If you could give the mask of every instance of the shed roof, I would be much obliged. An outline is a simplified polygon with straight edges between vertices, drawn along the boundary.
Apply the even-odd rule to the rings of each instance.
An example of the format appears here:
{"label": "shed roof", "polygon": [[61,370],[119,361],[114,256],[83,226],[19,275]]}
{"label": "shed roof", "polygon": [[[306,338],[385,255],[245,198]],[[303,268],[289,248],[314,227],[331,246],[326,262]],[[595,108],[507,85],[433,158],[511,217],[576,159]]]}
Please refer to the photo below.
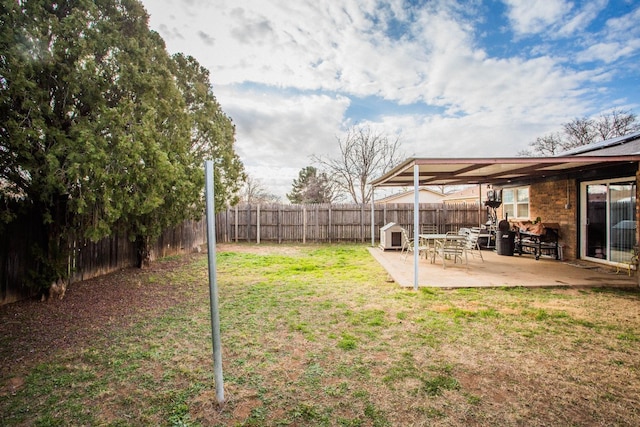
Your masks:
{"label": "shed roof", "polygon": [[513,181],[528,179],[535,179],[580,172],[619,165],[621,166],[640,161],[640,154],[628,155],[596,156],[597,155],[542,157],[479,158],[410,158],[395,168],[372,182],[373,186],[381,187],[386,186],[407,186],[414,185],[414,166],[418,167],[419,186],[428,185],[492,184],[505,185]]}

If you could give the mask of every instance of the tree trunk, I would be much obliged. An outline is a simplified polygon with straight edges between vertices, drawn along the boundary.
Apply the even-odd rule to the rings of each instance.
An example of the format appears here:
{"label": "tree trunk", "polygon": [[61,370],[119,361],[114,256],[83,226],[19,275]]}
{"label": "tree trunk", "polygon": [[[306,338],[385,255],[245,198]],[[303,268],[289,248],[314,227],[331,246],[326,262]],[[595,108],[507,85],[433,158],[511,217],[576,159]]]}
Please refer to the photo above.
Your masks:
{"label": "tree trunk", "polygon": [[[28,255],[30,259],[27,266],[28,276],[26,283],[36,294],[48,295],[52,286],[66,282],[68,278],[68,259],[69,251],[65,231],[66,222],[65,213],[65,207],[66,201],[64,197],[59,197],[49,205],[41,203],[34,204],[30,214],[33,225],[39,231],[33,235],[38,236],[28,244]],[[57,294],[61,298],[65,294]]]}
{"label": "tree trunk", "polygon": [[151,260],[151,254],[149,242],[149,238],[145,236],[138,235],[136,238],[137,260],[137,266],[142,269],[150,266]]}

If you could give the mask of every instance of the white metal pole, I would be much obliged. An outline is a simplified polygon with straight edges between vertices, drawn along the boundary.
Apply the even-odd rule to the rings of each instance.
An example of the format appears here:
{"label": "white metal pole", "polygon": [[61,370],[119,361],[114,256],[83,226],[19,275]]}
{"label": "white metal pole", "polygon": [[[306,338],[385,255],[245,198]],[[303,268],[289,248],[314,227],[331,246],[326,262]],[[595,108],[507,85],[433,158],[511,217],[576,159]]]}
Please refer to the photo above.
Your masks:
{"label": "white metal pole", "polygon": [[419,263],[419,232],[418,228],[419,224],[419,168],[418,164],[414,164],[414,234],[413,232],[414,238],[414,290],[418,291]]}
{"label": "white metal pole", "polygon": [[207,221],[208,259],[209,275],[212,336],[215,389],[218,403],[224,403],[224,389],[222,365],[222,357],[220,333],[220,325],[218,305],[218,294],[216,272],[216,248],[215,225],[215,213],[214,182],[213,178],[214,174],[212,161],[205,161],[205,168],[206,215]]}
{"label": "white metal pole", "polygon": [[479,198],[478,210],[479,218],[478,216],[479,223],[479,227],[482,227],[482,217],[481,219],[482,213],[482,184],[478,184]]}

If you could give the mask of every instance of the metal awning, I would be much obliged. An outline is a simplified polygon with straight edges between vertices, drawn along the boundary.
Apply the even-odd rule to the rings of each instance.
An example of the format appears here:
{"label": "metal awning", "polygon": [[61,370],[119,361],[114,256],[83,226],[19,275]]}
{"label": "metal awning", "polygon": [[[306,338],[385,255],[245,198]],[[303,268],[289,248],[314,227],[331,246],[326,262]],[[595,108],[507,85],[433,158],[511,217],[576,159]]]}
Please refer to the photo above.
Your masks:
{"label": "metal awning", "polygon": [[389,172],[372,182],[373,187],[408,186],[414,186],[414,166],[418,167],[418,185],[443,185],[486,184],[505,185],[513,181],[537,179],[560,175],[573,174],[605,167],[628,165],[640,161],[640,155],[624,155],[620,156],[584,156],[538,157],[486,158],[410,158]]}
{"label": "metal awning", "polygon": [[[414,289],[418,290],[418,240],[419,200],[418,187],[424,185],[436,185],[489,184],[503,186],[513,182],[531,181],[565,175],[575,175],[598,169],[620,166],[625,168],[640,161],[640,155],[618,155],[614,156],[575,156],[541,157],[483,158],[410,158],[370,184],[374,187],[389,187],[414,186]],[[374,203],[371,202],[371,244],[374,245]]]}

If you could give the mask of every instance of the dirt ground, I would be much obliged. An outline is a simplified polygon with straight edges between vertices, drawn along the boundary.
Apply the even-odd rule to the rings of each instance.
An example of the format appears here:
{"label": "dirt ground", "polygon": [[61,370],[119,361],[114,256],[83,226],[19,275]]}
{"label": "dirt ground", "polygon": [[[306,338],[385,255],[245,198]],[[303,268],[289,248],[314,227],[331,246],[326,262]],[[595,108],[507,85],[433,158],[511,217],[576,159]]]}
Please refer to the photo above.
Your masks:
{"label": "dirt ground", "polygon": [[[181,265],[189,263],[194,257],[203,256],[194,254],[153,263],[148,269],[129,268],[88,280],[70,284],[63,300],[53,299],[45,302],[35,299],[21,301],[0,307],[0,322],[3,326],[0,331],[0,377],[7,377],[9,373],[18,363],[22,366],[31,366],[41,360],[41,356],[53,349],[63,350],[91,340],[93,336],[104,335],[110,331],[123,328],[141,318],[169,308],[180,301],[180,288],[155,284],[149,281],[142,280],[144,276],[173,270]],[[278,248],[262,246],[223,244],[217,247],[218,251],[242,251],[256,253],[272,253],[276,250],[284,254],[290,254],[298,251],[297,247],[284,245]]]}
{"label": "dirt ground", "polygon": [[[66,349],[91,340],[94,336],[129,325],[141,317],[167,308],[179,302],[179,288],[159,285],[140,280],[145,275],[171,270],[191,260],[192,256],[186,256],[166,261],[153,263],[150,268],[143,270],[132,268],[122,270],[96,278],[72,284],[68,287],[64,300],[54,299],[45,302],[35,299],[21,301],[0,307],[0,322],[3,326],[0,335],[0,377],[5,377],[18,364],[22,366],[30,366],[40,360],[42,355],[53,349]],[[158,305],[158,300],[162,300],[162,305]]]}

